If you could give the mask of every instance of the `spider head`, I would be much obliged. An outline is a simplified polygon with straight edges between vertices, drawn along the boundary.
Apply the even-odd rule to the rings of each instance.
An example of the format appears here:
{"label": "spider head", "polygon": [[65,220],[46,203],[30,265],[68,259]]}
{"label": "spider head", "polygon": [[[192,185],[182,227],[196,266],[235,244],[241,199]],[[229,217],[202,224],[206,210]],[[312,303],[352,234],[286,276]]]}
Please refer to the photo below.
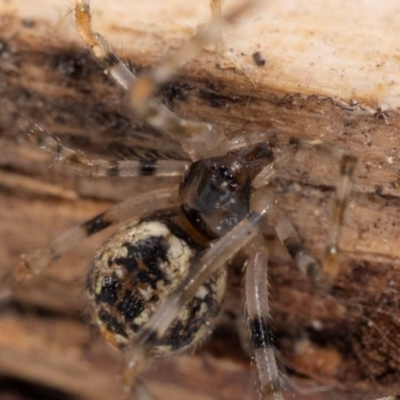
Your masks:
{"label": "spider head", "polygon": [[188,170],[182,181],[180,189],[184,211],[191,221],[201,230],[209,236],[213,238],[222,236],[245,217],[250,211],[249,207],[252,181],[255,177],[273,158],[273,153],[270,147],[265,143],[259,143],[228,154],[224,156],[202,159],[193,163]]}

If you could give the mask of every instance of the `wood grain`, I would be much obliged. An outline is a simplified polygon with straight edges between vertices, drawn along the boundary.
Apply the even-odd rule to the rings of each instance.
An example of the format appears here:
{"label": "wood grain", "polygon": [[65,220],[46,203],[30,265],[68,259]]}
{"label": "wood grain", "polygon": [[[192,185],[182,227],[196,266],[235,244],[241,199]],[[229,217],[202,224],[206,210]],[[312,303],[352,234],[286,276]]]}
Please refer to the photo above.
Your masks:
{"label": "wood grain", "polygon": [[[326,385],[334,388],[323,396],[360,395],[400,390],[399,288],[400,284],[399,144],[398,19],[397,1],[312,2],[268,1],[259,11],[225,32],[230,58],[236,68],[218,69],[216,55],[208,50],[182,68],[175,80],[159,95],[180,116],[213,122],[234,138],[258,134],[260,138],[274,137],[283,152],[290,137],[320,139],[351,150],[358,158],[354,188],[341,236],[341,271],[330,292],[320,292],[303,277],[276,243],[271,243],[272,256],[270,270],[275,340],[290,379],[306,378],[302,385]],[[36,123],[91,156],[129,158],[137,151],[135,136],[150,129],[131,115],[122,91],[105,77],[77,37],[67,5],[48,1],[41,8],[26,0],[1,1],[0,54],[0,236],[1,272],[11,267],[20,254],[41,245],[65,229],[92,217],[118,201],[146,190],[149,180],[89,179],[63,165],[52,164],[52,157],[28,145],[25,139],[28,128]],[[25,380],[85,399],[119,397],[120,356],[108,349],[92,331],[85,315],[86,303],[84,292],[85,270],[95,249],[111,232],[84,242],[40,277],[19,286],[12,302],[3,305],[0,317],[0,375]],[[238,339],[241,324],[241,265],[238,259],[230,273],[230,290],[215,336],[194,354],[162,363],[152,362],[146,375],[150,389],[158,398],[239,399],[256,397],[249,360]],[[209,18],[207,4],[188,5],[182,1],[134,3],[93,0],[94,23],[139,72],[195,34],[197,26]],[[317,258],[323,255],[338,172],[338,159],[324,152],[305,150],[285,166],[277,185],[278,201],[298,229],[308,248]],[[258,67],[251,55],[258,50],[267,63]],[[151,181],[151,188],[171,185],[170,180]]]}

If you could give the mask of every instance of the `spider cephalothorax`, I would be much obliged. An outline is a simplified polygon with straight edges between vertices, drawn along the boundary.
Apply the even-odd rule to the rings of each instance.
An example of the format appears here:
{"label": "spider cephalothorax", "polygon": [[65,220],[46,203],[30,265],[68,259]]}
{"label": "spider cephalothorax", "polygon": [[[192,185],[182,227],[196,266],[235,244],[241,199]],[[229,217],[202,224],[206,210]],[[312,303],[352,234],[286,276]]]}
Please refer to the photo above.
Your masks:
{"label": "spider cephalothorax", "polygon": [[182,182],[180,190],[183,204],[183,209],[197,227],[211,237],[221,237],[246,216],[250,210],[251,183],[255,176],[267,165],[273,160],[273,152],[266,143],[260,143],[223,156],[199,160],[191,165]]}

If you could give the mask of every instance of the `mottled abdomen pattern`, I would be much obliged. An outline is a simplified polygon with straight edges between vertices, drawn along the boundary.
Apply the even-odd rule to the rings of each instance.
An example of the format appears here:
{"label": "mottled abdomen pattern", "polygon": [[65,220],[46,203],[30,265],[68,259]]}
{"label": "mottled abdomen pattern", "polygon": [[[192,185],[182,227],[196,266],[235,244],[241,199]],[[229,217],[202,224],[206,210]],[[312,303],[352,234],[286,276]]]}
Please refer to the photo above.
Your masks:
{"label": "mottled abdomen pattern", "polygon": [[[110,344],[123,350],[129,346],[129,342],[135,335],[168,293],[175,289],[184,278],[195,260],[207,245],[207,240],[199,235],[179,210],[169,210],[134,225],[126,226],[110,238],[96,254],[88,275],[87,288],[90,299],[92,316],[98,324],[103,335]],[[193,298],[183,308],[178,317],[154,350],[157,355],[186,349],[196,344],[208,335],[218,314],[225,291],[226,283],[226,269],[222,268],[200,287]]]}

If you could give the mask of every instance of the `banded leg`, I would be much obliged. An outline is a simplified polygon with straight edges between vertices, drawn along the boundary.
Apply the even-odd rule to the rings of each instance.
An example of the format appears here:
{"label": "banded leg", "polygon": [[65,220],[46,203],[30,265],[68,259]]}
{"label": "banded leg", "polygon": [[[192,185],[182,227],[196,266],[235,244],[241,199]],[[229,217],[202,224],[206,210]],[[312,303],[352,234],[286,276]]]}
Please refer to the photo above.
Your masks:
{"label": "banded leg", "polygon": [[181,144],[183,148],[191,157],[193,161],[206,157],[209,157],[220,154],[220,149],[229,147],[229,142],[222,132],[209,124],[191,121],[179,118],[169,110],[153,99],[154,93],[164,84],[170,80],[183,63],[196,56],[207,43],[220,38],[220,30],[223,23],[234,21],[258,1],[256,0],[248,0],[222,18],[218,14],[221,4],[218,0],[214,11],[212,23],[190,41],[179,51],[166,57],[155,67],[146,74],[139,77],[132,84],[130,91],[131,104],[136,113],[142,117],[149,125],[156,129],[167,132],[170,136]]}
{"label": "banded leg", "polygon": [[357,162],[357,158],[345,150],[320,141],[311,141],[295,139],[291,139],[290,142],[297,149],[300,147],[315,147],[327,151],[335,156],[340,162],[340,174],[336,184],[335,201],[334,207],[330,222],[330,227],[328,241],[325,251],[323,263],[324,272],[332,277],[336,276],[338,272],[337,254],[338,250],[338,242],[345,212],[352,185],[352,179]]}
{"label": "banded leg", "polygon": [[117,83],[127,90],[131,85],[135,78],[133,74],[112,51],[107,41],[98,32],[93,32],[91,24],[91,17],[89,3],[87,0],[76,0],[75,11],[76,26],[79,32],[87,44],[91,49],[98,62],[103,69],[105,73],[110,75]]}
{"label": "banded leg", "polygon": [[263,399],[268,400],[284,400],[280,391],[280,386],[279,375],[276,363],[273,346],[270,344],[268,327],[269,315],[268,289],[267,266],[268,259],[267,253],[261,237],[257,237],[250,245],[248,249],[248,259],[246,269],[245,287],[246,289],[246,302],[247,312],[249,320],[251,343],[258,372],[258,375],[261,386],[261,394]]}
{"label": "banded leg", "polygon": [[278,238],[293,259],[300,270],[311,279],[318,282],[323,282],[327,280],[327,277],[321,265],[310,254],[306,249],[293,225],[284,213],[278,209],[274,209],[269,216],[269,221],[273,227]]}
{"label": "banded leg", "polygon": [[188,275],[180,285],[172,292],[168,295],[161,305],[153,314],[145,325],[143,326],[131,348],[127,353],[127,367],[124,376],[124,381],[127,387],[134,387],[134,383],[137,375],[142,371],[144,365],[144,361],[154,345],[161,339],[185,303],[192,298],[199,287],[205,281],[220,268],[260,232],[260,224],[268,210],[271,206],[270,199],[255,195],[257,198],[254,203],[256,206],[255,211],[243,220],[224,236],[212,243],[209,249],[194,263]]}
{"label": "banded leg", "polygon": [[[205,44],[218,38],[220,26],[226,23],[233,23],[246,12],[255,6],[260,0],[247,0],[222,17],[218,11],[213,11],[213,19],[211,24],[183,46],[179,51],[171,55],[168,55],[155,66],[148,74],[140,76],[137,80],[132,83],[131,94],[132,104],[137,112],[141,114],[147,115],[150,104],[148,104],[155,91],[172,78],[183,63],[195,57],[202,49]],[[215,10],[219,10],[222,4],[218,1],[213,1],[216,5]]]}
{"label": "banded leg", "polygon": [[189,164],[185,161],[167,160],[146,160],[140,161],[136,160],[124,161],[117,161],[119,160],[110,161],[98,159],[88,159],[83,153],[64,146],[59,139],[50,135],[38,126],[29,132],[31,141],[34,145],[56,155],[55,161],[67,164],[84,171],[93,177],[110,176],[128,177],[141,176],[182,176],[185,172]]}
{"label": "banded leg", "polygon": [[[76,0],[75,15],[77,28],[84,40],[88,44],[97,60],[106,73],[113,77],[116,82],[126,89],[131,87],[133,108],[140,115],[153,127],[166,132],[180,143],[186,152],[195,160],[210,152],[205,151],[203,142],[205,138],[213,137],[212,141],[208,140],[208,144],[217,141],[222,146],[229,144],[221,132],[215,133],[211,126],[204,123],[189,121],[181,119],[158,101],[150,99],[156,89],[168,80],[172,76],[183,61],[189,58],[193,51],[186,56],[181,52],[175,57],[170,57],[149,75],[140,77],[138,87],[135,83],[136,78],[118,58],[112,51],[109,45],[102,35],[92,30],[90,8],[88,0]],[[191,136],[202,132],[204,137],[195,144],[191,144]],[[159,70],[164,70],[168,71],[161,80]],[[186,51],[192,47],[197,46],[185,46]],[[216,144],[215,148],[221,148]],[[195,54],[200,48],[196,49]]]}
{"label": "banded leg", "polygon": [[340,170],[340,176],[337,183],[336,188],[334,209],[332,214],[328,240],[325,252],[323,263],[324,270],[328,273],[333,276],[337,275],[339,269],[337,260],[338,246],[338,242],[345,212],[347,206],[348,200],[352,185],[352,179],[357,160],[355,156],[344,153],[341,157]]}
{"label": "banded leg", "polygon": [[[271,205],[266,213],[269,225],[272,225],[279,240],[293,259],[300,270],[311,279],[317,281],[324,281],[325,277],[323,269],[313,257],[309,253],[304,246],[294,227],[290,221],[282,211],[274,205],[275,201],[274,194],[269,187],[262,187],[257,192],[263,195],[264,201],[268,201]],[[257,199],[251,202],[257,201]]]}
{"label": "banded leg", "polygon": [[322,267],[309,253],[304,246],[293,225],[283,212],[276,207],[271,208],[268,214],[269,221],[274,228],[278,238],[294,260],[301,271],[311,279],[320,283],[329,283],[337,273],[337,261],[336,263],[338,240],[340,235],[340,231],[351,185],[351,179],[356,163],[356,158],[344,151],[332,145],[323,143],[318,141],[311,142],[306,140],[291,139],[290,143],[292,147],[284,151],[278,156],[274,154],[273,160],[257,175],[252,184],[254,188],[264,191],[266,197],[274,198],[270,188],[265,187],[273,176],[277,174],[280,168],[294,157],[299,148],[304,147],[320,148],[333,154],[341,160],[340,175],[337,185],[334,210],[331,220],[330,232],[323,265]]}
{"label": "banded leg", "polygon": [[171,207],[179,204],[178,188],[174,186],[171,188],[153,191],[143,194],[138,197],[132,198],[120,203],[101,214],[73,228],[66,231],[58,236],[45,246],[37,249],[25,255],[22,255],[20,261],[15,267],[13,274],[16,281],[41,273],[50,266],[49,265],[82,240],[95,234],[112,225],[114,225],[122,221],[137,217],[143,217],[162,208]]}

